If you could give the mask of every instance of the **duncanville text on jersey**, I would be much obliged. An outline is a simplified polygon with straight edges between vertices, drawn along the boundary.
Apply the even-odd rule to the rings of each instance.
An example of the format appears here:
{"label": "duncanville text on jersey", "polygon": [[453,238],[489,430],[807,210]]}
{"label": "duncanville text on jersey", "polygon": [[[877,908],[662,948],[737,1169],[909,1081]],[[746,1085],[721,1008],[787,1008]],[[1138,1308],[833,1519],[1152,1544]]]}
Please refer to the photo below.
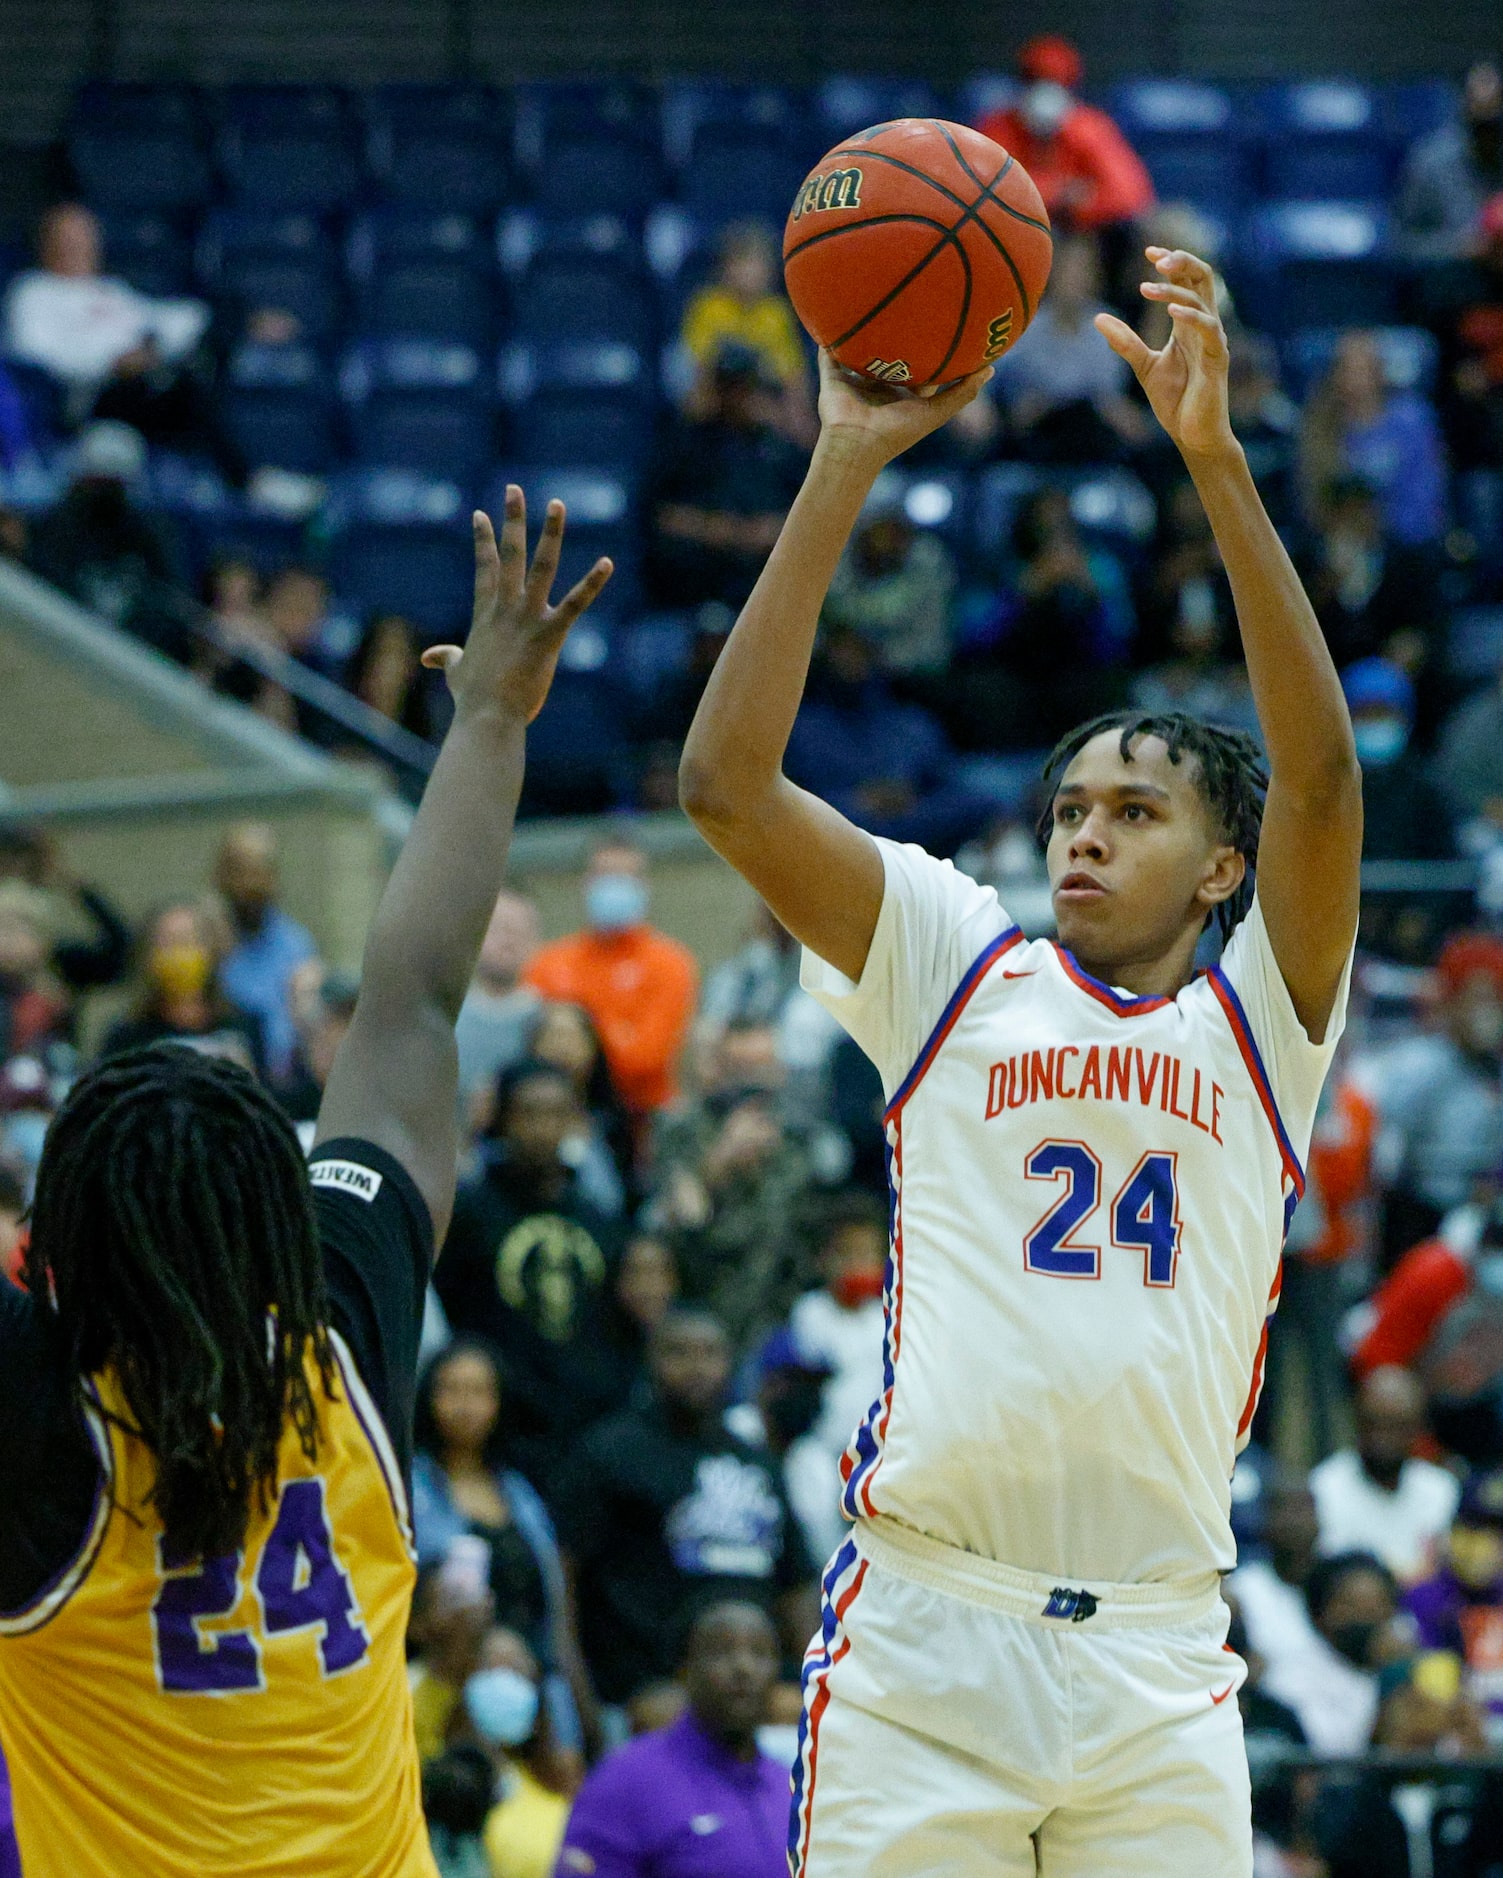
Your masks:
{"label": "duncanville text on jersey", "polygon": [[990,1065],[986,1118],[1042,1100],[1065,1099],[1116,1101],[1161,1111],[1188,1122],[1223,1146],[1220,1128],[1224,1089],[1198,1067],[1186,1064],[1177,1056],[1159,1051],[1147,1052],[1135,1046],[1107,1047],[1094,1044],[1084,1048],[1072,1045],[1022,1051]]}

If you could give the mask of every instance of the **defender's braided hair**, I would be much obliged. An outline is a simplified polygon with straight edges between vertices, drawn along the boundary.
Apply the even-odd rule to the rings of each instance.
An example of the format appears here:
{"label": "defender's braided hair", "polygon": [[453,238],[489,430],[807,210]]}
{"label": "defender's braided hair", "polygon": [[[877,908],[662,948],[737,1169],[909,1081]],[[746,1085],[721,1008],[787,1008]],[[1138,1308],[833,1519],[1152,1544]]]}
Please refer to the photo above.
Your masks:
{"label": "defender's braided hair", "polygon": [[187,1558],[232,1552],[242,1543],[254,1500],[264,1510],[274,1485],[279,1444],[289,1415],[310,1460],[317,1451],[318,1420],[304,1359],[311,1345],[325,1390],[332,1390],[335,1372],[325,1325],[322,1267],[304,1159],[292,1127],[270,1096],[245,1070],[178,1045],[158,1045],[107,1060],[79,1080],[52,1123],[39,1168],[23,1279],[35,1300],[51,1301],[81,1399],[85,1378],[112,1366],[134,1428],[156,1458],[153,1502],[170,1555]]}
{"label": "defender's braided hair", "polygon": [[1039,824],[1039,839],[1047,841],[1052,825],[1054,790],[1064,770],[1085,745],[1103,732],[1119,730],[1122,760],[1132,761],[1135,743],[1144,736],[1157,736],[1165,742],[1170,761],[1178,765],[1188,754],[1196,760],[1198,785],[1225,840],[1246,859],[1247,871],[1235,892],[1214,910],[1224,942],[1247,911],[1253,895],[1252,871],[1255,864],[1268,774],[1258,743],[1245,732],[1219,727],[1181,712],[1148,713],[1120,710],[1101,715],[1077,727],[1060,740],[1045,763],[1042,779],[1050,797]]}

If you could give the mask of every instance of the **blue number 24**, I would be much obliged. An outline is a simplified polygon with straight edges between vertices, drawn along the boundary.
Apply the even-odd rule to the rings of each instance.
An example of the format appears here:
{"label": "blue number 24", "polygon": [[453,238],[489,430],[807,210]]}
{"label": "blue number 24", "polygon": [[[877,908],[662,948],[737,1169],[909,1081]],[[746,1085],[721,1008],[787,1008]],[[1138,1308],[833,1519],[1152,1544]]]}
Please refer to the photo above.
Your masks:
{"label": "blue number 24", "polygon": [[[1025,1178],[1064,1184],[1063,1190],[1024,1239],[1024,1264],[1029,1273],[1091,1281],[1100,1277],[1101,1246],[1075,1236],[1099,1206],[1103,1168],[1092,1150],[1079,1141],[1050,1140],[1040,1144],[1025,1157]],[[1145,1285],[1156,1288],[1173,1288],[1181,1237],[1177,1187],[1177,1156],[1172,1152],[1145,1152],[1113,1199],[1109,1211],[1113,1247],[1143,1251]]]}
{"label": "blue number 24", "polygon": [[[320,1660],[325,1676],[353,1668],[366,1654],[370,1644],[349,1579],[336,1557],[320,1477],[285,1482],[276,1518],[256,1565],[255,1584],[267,1636],[320,1627]],[[243,1553],[186,1561],[175,1561],[160,1548],[163,1579],[151,1613],[160,1687],[172,1693],[226,1693],[264,1689],[260,1644],[251,1630],[232,1630],[204,1636],[196,1620],[228,1616],[240,1602]]]}

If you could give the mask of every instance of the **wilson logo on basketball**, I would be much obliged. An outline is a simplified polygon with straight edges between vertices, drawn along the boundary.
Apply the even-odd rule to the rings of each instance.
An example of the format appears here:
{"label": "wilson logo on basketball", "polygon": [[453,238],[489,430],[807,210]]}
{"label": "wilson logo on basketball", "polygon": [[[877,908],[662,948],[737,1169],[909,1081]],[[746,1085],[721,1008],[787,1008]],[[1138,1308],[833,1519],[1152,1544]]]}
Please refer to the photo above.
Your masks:
{"label": "wilson logo on basketball", "polygon": [[805,213],[860,207],[863,172],[858,167],[833,170],[824,175],[814,174],[807,179],[796,200],[792,212],[792,219],[798,221]]}
{"label": "wilson logo on basketball", "polygon": [[890,361],[874,358],[865,368],[865,374],[870,377],[891,383],[906,383],[911,377],[911,371],[907,362],[902,360]]}
{"label": "wilson logo on basketball", "polygon": [[1001,354],[1012,341],[1013,311],[1010,307],[989,323],[984,359],[990,360]]}

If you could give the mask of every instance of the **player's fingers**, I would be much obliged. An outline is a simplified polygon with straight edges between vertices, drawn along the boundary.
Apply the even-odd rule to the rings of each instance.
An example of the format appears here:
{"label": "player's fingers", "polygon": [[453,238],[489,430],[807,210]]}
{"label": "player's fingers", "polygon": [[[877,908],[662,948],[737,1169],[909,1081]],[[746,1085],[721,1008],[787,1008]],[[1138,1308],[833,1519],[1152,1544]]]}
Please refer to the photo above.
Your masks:
{"label": "player's fingers", "polygon": [[1206,261],[1184,250],[1148,249],[1147,254],[1163,277],[1195,292],[1208,304],[1214,304],[1215,284],[1214,271]]}
{"label": "player's fingers", "polygon": [[558,637],[562,638],[572,624],[596,599],[614,572],[614,564],[608,557],[601,557],[595,565],[564,597],[550,615],[550,623],[557,631]]}
{"label": "player's fingers", "polygon": [[484,511],[476,510],[472,516],[475,552],[475,568],[474,611],[476,617],[488,612],[494,605],[499,589],[500,565],[494,529],[489,517]]}
{"label": "player's fingers", "polygon": [[1172,304],[1168,310],[1177,327],[1196,335],[1206,356],[1215,358],[1226,355],[1227,347],[1224,329],[1218,316],[1204,309]]}
{"label": "player's fingers", "polygon": [[994,368],[988,365],[945,388],[925,388],[925,394],[930,396],[933,416],[941,423],[946,422],[960,410],[972,402],[994,375]]}
{"label": "player's fingers", "polygon": [[565,518],[565,505],[557,498],[548,503],[540,538],[527,576],[526,589],[529,604],[538,611],[545,609],[559,563]]}
{"label": "player's fingers", "polygon": [[463,656],[462,647],[450,644],[441,644],[426,649],[421,655],[420,661],[423,666],[431,670],[449,671],[458,665]]}
{"label": "player's fingers", "polygon": [[1155,355],[1137,333],[1125,322],[1113,315],[1101,313],[1095,316],[1094,324],[1110,346],[1140,376],[1148,367]]}
{"label": "player's fingers", "polygon": [[505,514],[498,548],[500,584],[515,594],[521,591],[526,565],[526,507],[524,494],[519,485],[508,484],[505,493]]}
{"label": "player's fingers", "polygon": [[1207,311],[1205,301],[1191,289],[1161,280],[1140,283],[1140,292],[1144,298],[1166,306],[1176,304]]}

